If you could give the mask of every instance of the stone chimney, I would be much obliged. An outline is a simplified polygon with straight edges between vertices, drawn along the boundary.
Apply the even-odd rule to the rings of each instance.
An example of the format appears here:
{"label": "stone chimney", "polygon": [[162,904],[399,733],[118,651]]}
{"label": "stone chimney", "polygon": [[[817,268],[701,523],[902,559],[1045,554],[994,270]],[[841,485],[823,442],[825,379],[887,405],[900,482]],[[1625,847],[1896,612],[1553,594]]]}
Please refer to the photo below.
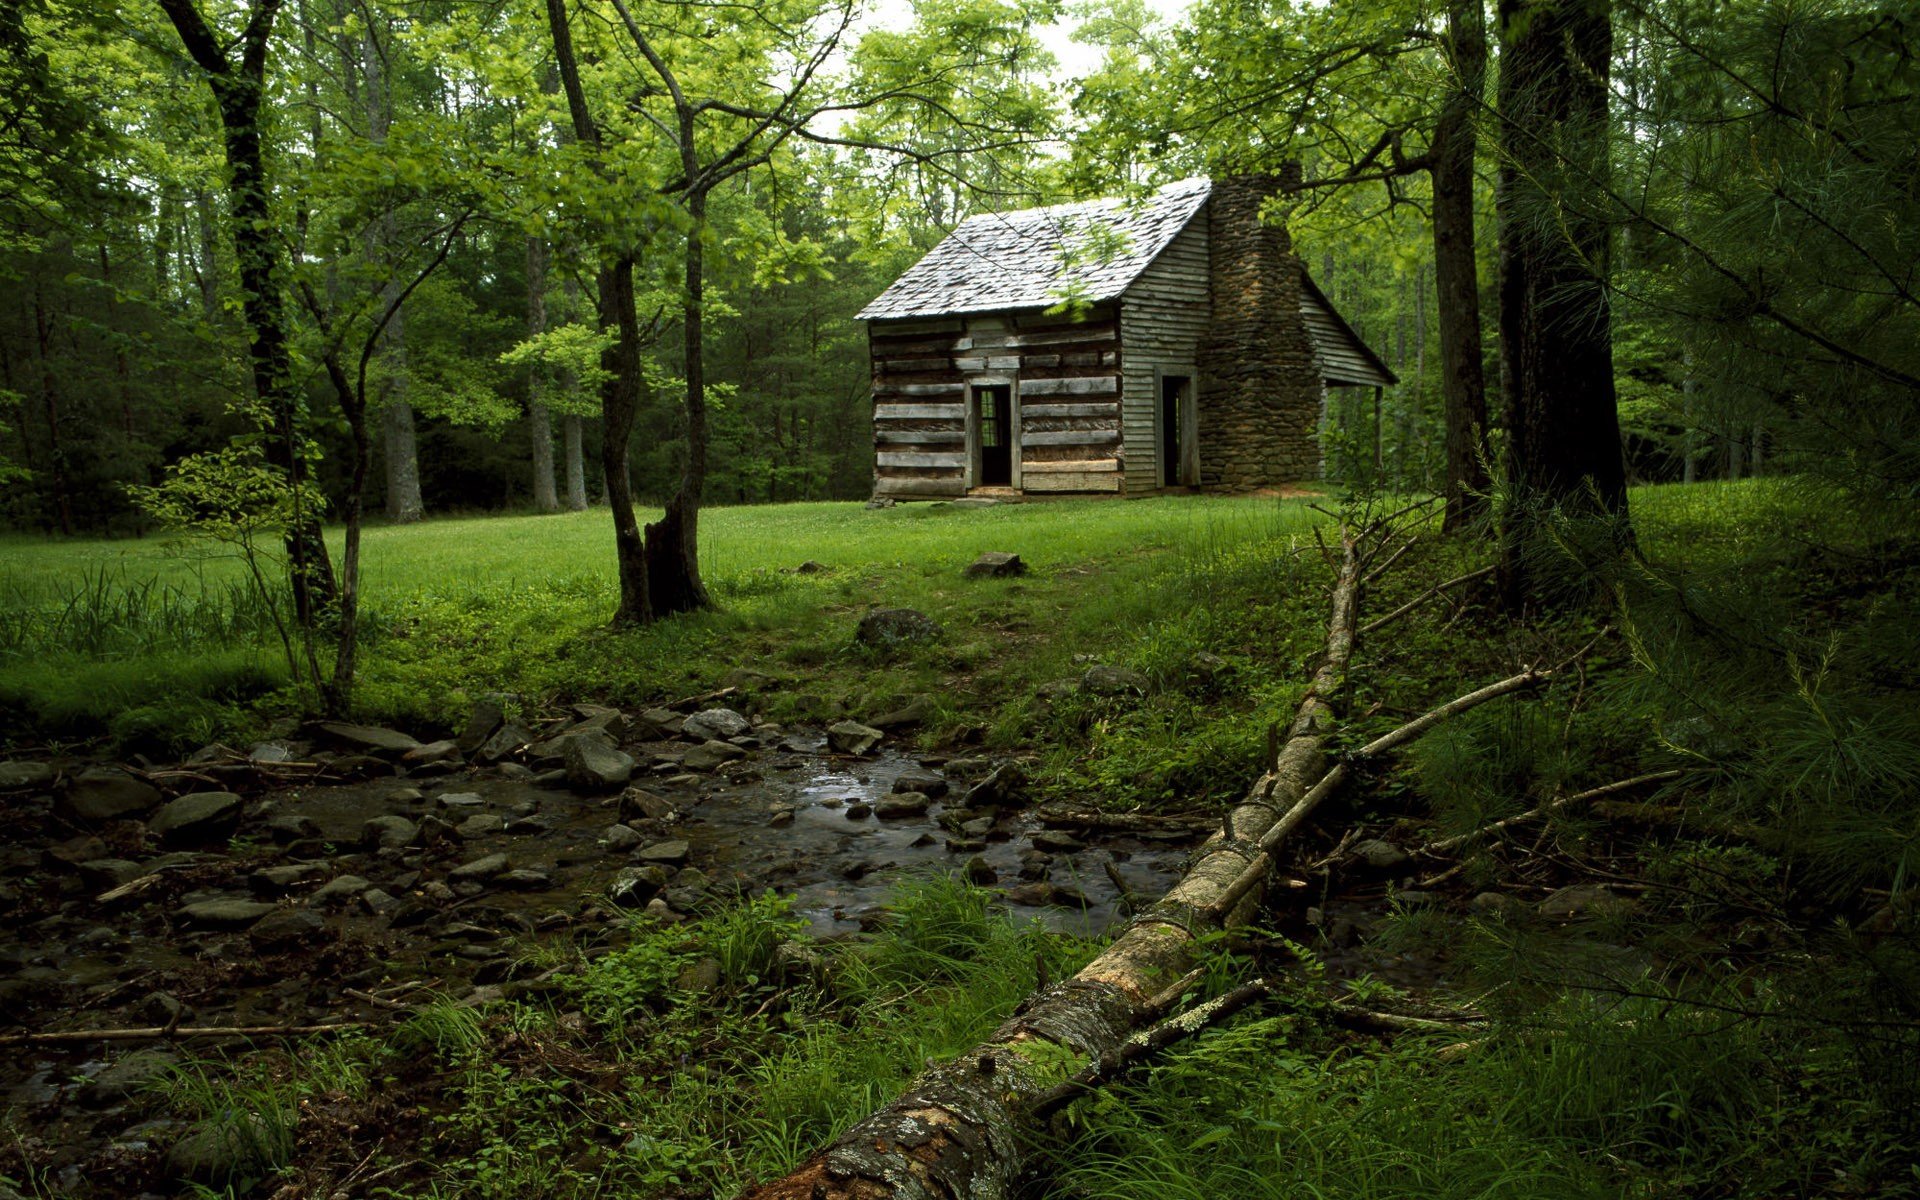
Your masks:
{"label": "stone chimney", "polygon": [[1236,176],[1215,181],[1208,206],[1212,291],[1210,327],[1199,348],[1198,442],[1203,484],[1228,491],[1250,491],[1319,477],[1320,457],[1316,436],[1325,384],[1301,310],[1302,267],[1284,227],[1260,221],[1262,206],[1301,176],[1299,163],[1288,163],[1279,175]]}

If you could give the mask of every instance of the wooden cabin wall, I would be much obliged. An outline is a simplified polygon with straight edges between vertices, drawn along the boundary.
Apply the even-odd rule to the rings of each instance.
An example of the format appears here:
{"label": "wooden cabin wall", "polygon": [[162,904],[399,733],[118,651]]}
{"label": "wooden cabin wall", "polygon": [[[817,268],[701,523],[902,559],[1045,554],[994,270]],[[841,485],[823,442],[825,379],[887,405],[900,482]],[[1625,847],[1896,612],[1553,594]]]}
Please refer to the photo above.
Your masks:
{"label": "wooden cabin wall", "polygon": [[[1194,404],[1205,405],[1196,367],[1199,345],[1208,325],[1210,300],[1209,223],[1204,212],[1190,223],[1128,288],[1121,302],[1120,332],[1125,354],[1122,401],[1124,415],[1126,492],[1138,494],[1162,487],[1160,464],[1160,402],[1155,367],[1163,368],[1166,374],[1188,374],[1195,390]],[[1208,449],[1202,444],[1198,451],[1203,460]]]}
{"label": "wooden cabin wall", "polygon": [[902,497],[958,496],[965,493],[969,473],[966,405],[968,379],[1015,380],[1022,488],[1031,492],[1119,491],[1118,457],[1120,445],[1118,325],[1113,305],[1096,306],[1080,320],[1037,312],[985,314],[924,320],[875,320],[869,327],[875,409],[876,495]]}

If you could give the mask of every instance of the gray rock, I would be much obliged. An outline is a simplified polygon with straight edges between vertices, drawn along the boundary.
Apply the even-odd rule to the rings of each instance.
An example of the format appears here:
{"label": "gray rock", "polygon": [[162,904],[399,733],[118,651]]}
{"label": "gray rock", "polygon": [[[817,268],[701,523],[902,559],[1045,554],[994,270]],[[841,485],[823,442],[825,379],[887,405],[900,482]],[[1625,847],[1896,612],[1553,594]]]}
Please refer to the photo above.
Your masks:
{"label": "gray rock", "polygon": [[362,826],[359,837],[360,844],[369,848],[400,848],[410,845],[419,833],[419,826],[413,821],[396,813],[369,818]]}
{"label": "gray rock", "polygon": [[1189,684],[1200,687],[1211,687],[1222,681],[1231,672],[1231,664],[1219,655],[1201,650],[1189,656],[1180,667],[1181,675]]}
{"label": "gray rock", "polygon": [[80,835],[47,847],[43,853],[43,861],[51,866],[72,867],[88,860],[106,857],[107,845],[101,838],[91,835]]}
{"label": "gray rock", "polygon": [[883,819],[894,819],[926,815],[931,799],[923,793],[908,792],[891,794],[877,800],[874,805],[874,814]]}
{"label": "gray rock", "polygon": [[683,736],[700,740],[725,740],[749,733],[752,727],[750,722],[734,710],[726,708],[712,708],[693,714],[684,720],[681,732]]}
{"label": "gray rock", "polygon": [[316,726],[317,730],[335,741],[359,750],[381,754],[399,755],[419,747],[421,743],[410,735],[391,729],[344,722],[321,722]]}
{"label": "gray rock", "polygon": [[965,568],[965,575],[970,578],[1019,576],[1027,573],[1027,568],[1019,555],[1000,552],[985,552]]}
{"label": "gray rock", "polygon": [[629,825],[623,824],[615,824],[607,826],[599,839],[610,851],[622,853],[635,849],[644,841],[644,835]]}
{"label": "gray rock", "polygon": [[632,776],[635,763],[631,756],[611,745],[603,735],[580,734],[566,737],[562,751],[567,780],[577,790],[591,792],[606,790],[624,785]]}
{"label": "gray rock", "polygon": [[828,744],[835,752],[850,755],[865,755],[886,737],[883,731],[852,721],[839,721],[828,728]]}
{"label": "gray rock", "polygon": [[938,798],[947,794],[949,786],[946,780],[938,775],[923,771],[910,771],[901,774],[895,781],[891,790],[895,792],[919,792],[933,798]]}
{"label": "gray rock", "polygon": [[80,1102],[89,1107],[105,1107],[133,1097],[151,1087],[180,1064],[180,1056],[164,1050],[148,1049],[133,1052],[117,1059],[87,1081],[77,1094]]}
{"label": "gray rock", "polygon": [[844,815],[847,819],[854,820],[865,819],[872,815],[873,809],[871,805],[863,801],[856,801],[847,804]]}
{"label": "gray rock", "polygon": [[494,700],[483,699],[473,704],[468,720],[459,735],[454,739],[457,748],[464,754],[472,754],[479,750],[505,721],[505,714],[501,705]]}
{"label": "gray rock", "polygon": [[160,804],[161,793],[149,784],[118,768],[91,768],[71,777],[56,809],[62,816],[88,822],[101,822],[140,816]]}
{"label": "gray rock", "polygon": [[797,811],[792,805],[775,805],[769,812],[768,826],[772,828],[782,828],[792,825],[797,818]]}
{"label": "gray rock", "polygon": [[876,609],[862,618],[856,630],[855,641],[860,644],[883,649],[935,640],[943,634],[943,628],[920,611],[904,608]]}
{"label": "gray rock", "polygon": [[497,814],[489,813],[476,813],[462,820],[455,828],[455,833],[464,840],[471,840],[504,832],[506,825],[504,818]]}
{"label": "gray rock", "polygon": [[1096,696],[1115,696],[1132,693],[1139,694],[1148,691],[1150,682],[1145,675],[1127,668],[1108,665],[1096,665],[1087,669],[1080,680],[1082,689]]}
{"label": "gray rock", "polygon": [[622,821],[638,818],[650,820],[663,820],[674,816],[677,810],[671,802],[642,788],[631,787],[622,794],[619,801],[619,814]]}
{"label": "gray rock", "polygon": [[970,883],[980,886],[992,885],[998,881],[998,874],[984,859],[976,854],[961,869],[962,876]]}
{"label": "gray rock", "polygon": [[300,863],[265,867],[255,871],[248,877],[249,886],[257,895],[276,896],[319,881],[326,872],[322,863]]}
{"label": "gray rock", "polygon": [[226,840],[237,827],[243,807],[242,797],[228,792],[201,792],[182,796],[166,804],[149,822],[149,827],[166,845],[192,845]]}
{"label": "gray rock", "polygon": [[512,755],[535,740],[535,736],[531,730],[517,721],[508,721],[499,726],[480,746],[474,753],[476,760],[486,763],[495,763]]}
{"label": "gray rock", "polygon": [[935,704],[933,698],[926,695],[917,695],[910,698],[898,707],[887,710],[867,722],[871,727],[887,731],[915,726],[925,723],[935,714]]}
{"label": "gray rock", "polygon": [[792,569],[792,573],[806,575],[826,573],[832,569],[828,566],[815,560],[806,560]]}
{"label": "gray rock", "polygon": [[1072,853],[1085,849],[1085,843],[1061,831],[1055,830],[1040,830],[1033,834],[1031,841],[1034,848],[1051,853]]}
{"label": "gray rock", "polygon": [[264,828],[275,843],[284,844],[323,836],[320,827],[310,818],[301,815],[283,814],[268,818]]}
{"label": "gray rock", "polygon": [[1540,902],[1537,910],[1543,917],[1554,920],[1571,920],[1595,917],[1625,915],[1633,911],[1635,904],[1632,899],[1615,894],[1607,884],[1592,883],[1574,885],[1556,890]]}
{"label": "gray rock", "polygon": [[712,771],[729,762],[745,758],[747,753],[744,749],[723,741],[709,740],[691,748],[682,756],[679,765],[691,771]]}
{"label": "gray rock", "polygon": [[168,1152],[164,1160],[168,1171],[179,1178],[216,1188],[232,1188],[238,1193],[249,1190],[250,1185],[286,1163],[292,1151],[292,1132],[256,1114],[226,1111],[196,1123]]}
{"label": "gray rock", "polygon": [[1025,770],[1017,761],[1007,761],[995,768],[976,784],[969,788],[963,800],[963,808],[982,808],[1017,804],[1024,795]]}
{"label": "gray rock", "polygon": [[865,503],[864,507],[869,510],[883,510],[895,507],[897,502],[894,498],[875,496]]}
{"label": "gray rock", "polygon": [[147,869],[141,864],[128,860],[113,858],[97,858],[78,863],[78,869],[83,880],[92,888],[103,890],[121,886],[147,873]]}
{"label": "gray rock", "polygon": [[275,911],[277,906],[269,903],[234,899],[215,899],[186,904],[176,914],[184,923],[203,928],[226,929],[244,929]]}
{"label": "gray rock", "polygon": [[1469,903],[1470,909],[1474,912],[1482,915],[1501,918],[1517,914],[1527,908],[1526,902],[1506,893],[1486,890],[1473,896]]}
{"label": "gray rock", "polygon": [[652,898],[668,885],[671,876],[666,867],[656,864],[627,868],[617,873],[609,887],[608,896],[616,903],[626,905],[638,905]]}
{"label": "gray rock", "polygon": [[30,761],[12,761],[0,763],[0,791],[12,791],[50,788],[55,781],[56,773],[50,764]]}
{"label": "gray rock", "polygon": [[371,882],[362,876],[348,874],[335,877],[312,894],[312,901],[322,905],[345,903],[371,888]]}
{"label": "gray rock", "polygon": [[522,891],[539,891],[549,889],[554,884],[551,875],[546,871],[535,868],[518,868],[504,872],[494,879],[495,886]]}
{"label": "gray rock", "polygon": [[644,738],[663,739],[677,736],[683,727],[685,718],[672,710],[659,707],[652,707],[642,711],[633,721],[637,733]]}
{"label": "gray rock", "polygon": [[438,797],[438,803],[445,808],[456,810],[474,809],[484,806],[484,798],[478,793],[444,793]]}
{"label": "gray rock", "polygon": [[247,756],[250,762],[257,764],[274,764],[291,762],[295,758],[292,748],[281,742],[270,741],[257,744],[250,749]]}
{"label": "gray rock", "polygon": [[676,986],[682,990],[704,994],[719,990],[723,979],[722,965],[718,959],[711,957],[703,957],[682,970],[676,981]]}
{"label": "gray rock", "polygon": [[458,763],[462,757],[462,753],[456,741],[448,739],[416,746],[403,754],[400,761],[411,766],[446,763]]}
{"label": "gray rock", "polygon": [[1044,906],[1055,902],[1058,889],[1050,882],[1043,880],[1021,884],[1007,890],[1005,897],[1009,903],[1026,906]]}
{"label": "gray rock", "polygon": [[676,866],[685,862],[690,852],[690,844],[684,840],[676,839],[650,845],[636,851],[633,857],[637,862]]}
{"label": "gray rock", "polygon": [[456,883],[481,883],[500,875],[509,869],[510,864],[507,856],[501,852],[474,859],[455,868],[448,873],[448,881]]}
{"label": "gray rock", "polygon": [[1397,871],[1411,862],[1410,855],[1401,847],[1380,839],[1364,839],[1351,846],[1350,859],[1372,870],[1381,871]]}

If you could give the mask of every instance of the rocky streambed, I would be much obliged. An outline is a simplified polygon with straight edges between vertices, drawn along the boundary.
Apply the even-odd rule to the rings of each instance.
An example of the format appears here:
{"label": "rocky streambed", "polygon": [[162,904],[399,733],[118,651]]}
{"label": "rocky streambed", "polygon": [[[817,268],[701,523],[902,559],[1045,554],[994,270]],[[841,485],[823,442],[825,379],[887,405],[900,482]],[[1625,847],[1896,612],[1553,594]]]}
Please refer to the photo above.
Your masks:
{"label": "rocky streambed", "polygon": [[[918,873],[955,872],[1003,892],[1008,905],[1063,929],[1094,934],[1123,914],[1129,893],[1155,897],[1176,878],[1202,828],[1172,820],[1114,832],[1027,808],[1018,759],[913,754],[883,730],[844,722],[824,731],[755,724],[721,694],[636,714],[586,705],[530,722],[482,704],[459,737],[425,743],[398,731],[342,724],[313,724],[243,751],[215,745],[179,764],[126,766],[53,761],[0,763],[0,912],[0,1035],[148,1027],[297,1026],[345,1020],[381,1021],[435,993],[471,1003],[508,994],[541,971],[534,952],[546,940],[593,951],[622,945],[631,910],[671,921],[766,887],[790,896],[819,936],[842,936],[878,919],[891,888]],[[0,1095],[21,1135],[55,1151],[52,1184],[70,1191],[110,1170],[114,1157],[150,1154],[149,1133],[126,1108],[126,1101],[184,1054],[157,1040],[37,1042],[0,1047]]]}

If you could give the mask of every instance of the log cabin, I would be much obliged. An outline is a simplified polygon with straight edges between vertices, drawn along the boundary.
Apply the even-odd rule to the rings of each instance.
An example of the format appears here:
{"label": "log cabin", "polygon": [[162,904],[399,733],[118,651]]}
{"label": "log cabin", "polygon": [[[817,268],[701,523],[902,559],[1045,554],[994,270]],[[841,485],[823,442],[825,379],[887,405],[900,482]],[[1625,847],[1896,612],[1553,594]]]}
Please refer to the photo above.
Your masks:
{"label": "log cabin", "polygon": [[869,332],[876,458],[875,496],[895,499],[1073,493],[1135,496],[1187,490],[1250,492],[1319,478],[1322,464],[1318,435],[1330,387],[1385,387],[1396,378],[1314,285],[1283,227],[1261,221],[1261,209],[1284,188],[1282,176],[1241,176],[1170,184],[1142,201],[1105,200],[970,217],[860,312]]}

